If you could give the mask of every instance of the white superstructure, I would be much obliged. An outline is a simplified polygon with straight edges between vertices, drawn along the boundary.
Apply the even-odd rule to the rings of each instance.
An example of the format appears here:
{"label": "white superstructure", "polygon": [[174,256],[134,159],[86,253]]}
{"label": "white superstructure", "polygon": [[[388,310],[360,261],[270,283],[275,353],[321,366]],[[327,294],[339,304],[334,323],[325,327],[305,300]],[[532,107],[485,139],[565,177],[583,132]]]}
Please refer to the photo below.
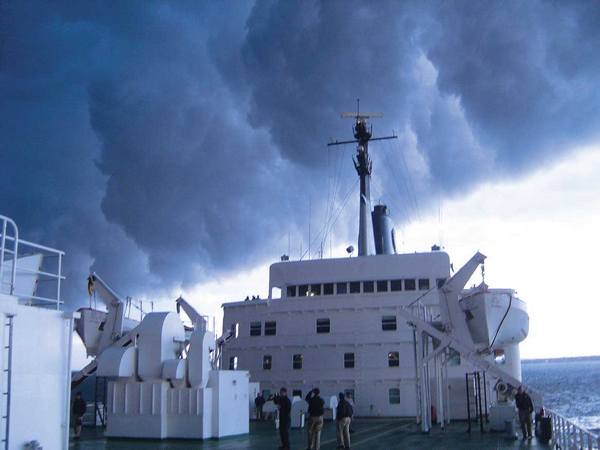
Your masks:
{"label": "white superstructure", "polygon": [[[417,402],[414,329],[399,312],[423,314],[432,323],[441,322],[440,289],[450,276],[450,262],[446,252],[434,252],[397,255],[375,255],[363,257],[275,263],[270,267],[270,293],[280,290],[281,298],[224,303],[224,330],[233,330],[234,337],[225,345],[222,362],[225,366],[250,371],[252,381],[259,382],[268,395],[283,386],[298,394],[304,394],[317,385],[326,396],[346,391],[354,398],[357,414],[367,416],[415,416]],[[518,335],[501,328],[504,338],[494,343],[496,353],[503,353],[502,366],[520,379],[520,362],[517,343],[527,335],[528,318],[522,301],[513,296],[512,314],[521,314]],[[474,368],[455,354],[448,365],[449,409],[453,418],[466,417],[465,372]],[[488,309],[498,306],[490,326],[497,327],[508,306],[500,295],[511,291],[494,292],[495,302],[488,305]]]}
{"label": "white superstructure", "polygon": [[[386,205],[376,205],[372,212],[373,243],[368,238],[367,208],[370,204],[369,188],[372,165],[368,152],[368,141],[387,138],[371,138],[372,130],[366,123],[367,115],[356,112],[353,141],[335,142],[329,145],[357,143],[354,164],[360,179],[360,200],[358,257],[296,261],[284,260],[271,266],[268,299],[224,303],[223,334],[231,337],[222,349],[222,363],[226,368],[250,371],[251,381],[259,382],[266,396],[284,386],[294,395],[301,395],[318,386],[326,397],[344,391],[354,399],[356,414],[363,416],[416,416],[425,431],[429,429],[436,408],[439,423],[467,416],[467,406],[479,410],[479,417],[495,395],[493,389],[496,381],[501,379],[513,386],[520,384],[521,371],[518,344],[527,336],[529,320],[525,305],[511,289],[490,289],[482,282],[480,286],[465,290],[465,284],[486,257],[478,253],[453,275],[449,256],[434,245],[430,253],[396,254],[393,230]],[[477,404],[472,405],[473,393]],[[370,254],[373,246],[377,254]]]}
{"label": "white superstructure", "polygon": [[74,319],[72,314],[65,314],[61,309],[60,287],[63,252],[20,239],[17,226],[9,217],[0,216],[0,365],[0,448],[13,450],[22,449],[28,442],[37,441],[45,449],[64,449],[68,448],[69,424],[71,339]]}

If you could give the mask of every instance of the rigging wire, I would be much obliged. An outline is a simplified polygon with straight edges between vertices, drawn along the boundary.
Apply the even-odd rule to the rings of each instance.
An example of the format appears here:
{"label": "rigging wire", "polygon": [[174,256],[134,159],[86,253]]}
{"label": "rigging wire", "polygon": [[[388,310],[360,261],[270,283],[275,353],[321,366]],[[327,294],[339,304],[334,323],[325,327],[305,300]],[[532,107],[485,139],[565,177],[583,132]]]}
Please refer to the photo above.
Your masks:
{"label": "rigging wire", "polygon": [[[334,164],[335,164],[333,172],[333,191],[332,195],[328,197],[326,208],[324,227],[325,231],[323,234],[324,237],[321,243],[321,247],[324,246],[331,227],[331,222],[335,213],[335,204],[342,185],[341,180],[341,176],[345,154],[346,153],[342,151],[337,153],[336,158]],[[329,178],[331,181],[331,172]]]}
{"label": "rigging wire", "polygon": [[[409,187],[408,181],[409,179],[408,174],[403,170],[401,165],[393,163],[390,158],[393,149],[391,143],[386,142],[386,146],[384,156],[388,167],[392,173],[392,177],[400,199],[405,199],[405,201],[400,203],[407,206],[406,210],[412,210],[412,213],[406,213],[406,218],[409,225],[412,221],[411,216],[416,216],[416,206],[414,198]],[[398,178],[403,182],[401,187]],[[402,154],[401,148],[400,153]]]}
{"label": "rigging wire", "polygon": [[[335,217],[331,222],[327,228],[325,224],[309,244],[317,241],[322,235],[324,236],[323,240],[325,240],[327,235],[333,226],[337,221],[342,212],[349,200],[351,195],[359,181],[360,180],[356,180],[352,186],[346,193],[343,201],[341,206],[337,210]],[[307,255],[308,249],[301,254],[300,261]]]}
{"label": "rigging wire", "polygon": [[513,298],[512,293],[509,298],[509,303],[505,313],[497,328],[493,339],[489,347],[490,351],[492,349],[496,340],[500,330],[511,308]]}
{"label": "rigging wire", "polygon": [[420,212],[419,203],[416,194],[416,190],[414,186],[413,180],[404,156],[404,153],[400,148],[399,151],[401,157],[400,159],[404,168],[408,185],[410,187],[410,191],[418,221],[421,221],[421,216]]}

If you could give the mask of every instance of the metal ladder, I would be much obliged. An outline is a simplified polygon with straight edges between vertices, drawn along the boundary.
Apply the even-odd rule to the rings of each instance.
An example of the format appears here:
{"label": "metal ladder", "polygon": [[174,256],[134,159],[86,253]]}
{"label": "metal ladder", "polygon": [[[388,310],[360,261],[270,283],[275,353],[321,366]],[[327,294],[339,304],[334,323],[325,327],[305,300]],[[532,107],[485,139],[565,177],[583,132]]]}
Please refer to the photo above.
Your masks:
{"label": "metal ladder", "polygon": [[95,376],[95,380],[94,409],[94,425],[98,427],[98,419],[100,422],[101,426],[106,427],[107,405],[106,403],[107,399],[107,381],[106,377]]}
{"label": "metal ladder", "polygon": [[13,324],[13,316],[10,315],[5,316],[4,328],[4,340],[5,344],[3,353],[6,357],[3,366],[3,370],[5,391],[2,392],[4,410],[1,418],[4,422],[4,435],[2,441],[4,444],[4,449],[8,450],[9,446],[10,417],[11,401],[12,356]]}
{"label": "metal ladder", "polygon": [[[471,433],[471,426],[472,418],[474,418],[476,423],[479,423],[480,431],[484,433],[484,422],[489,424],[487,397],[487,383],[485,371],[475,371],[471,372],[465,373],[467,408],[468,433]],[[470,413],[474,409],[474,416]]]}

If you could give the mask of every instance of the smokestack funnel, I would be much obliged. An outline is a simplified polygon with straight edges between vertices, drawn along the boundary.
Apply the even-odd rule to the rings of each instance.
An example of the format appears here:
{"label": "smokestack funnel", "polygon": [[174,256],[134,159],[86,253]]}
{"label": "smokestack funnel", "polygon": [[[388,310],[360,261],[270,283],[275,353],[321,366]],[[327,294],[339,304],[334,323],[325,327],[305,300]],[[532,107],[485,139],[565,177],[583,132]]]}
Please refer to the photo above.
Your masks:
{"label": "smokestack funnel", "polygon": [[395,254],[396,252],[395,243],[393,233],[393,226],[387,205],[381,204],[375,206],[372,212],[372,220],[376,254]]}

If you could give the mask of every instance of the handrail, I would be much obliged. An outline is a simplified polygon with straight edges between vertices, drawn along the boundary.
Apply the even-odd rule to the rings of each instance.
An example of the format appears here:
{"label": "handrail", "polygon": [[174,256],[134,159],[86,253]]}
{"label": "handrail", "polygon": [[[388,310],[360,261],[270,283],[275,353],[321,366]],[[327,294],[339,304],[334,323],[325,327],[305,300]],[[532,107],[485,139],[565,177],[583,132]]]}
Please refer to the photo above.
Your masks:
{"label": "handrail", "polygon": [[553,434],[553,439],[554,447],[558,449],[565,450],[578,449],[586,450],[600,449],[600,437],[589,431],[577,425],[572,421],[566,418],[560,414],[550,409],[545,409],[546,414],[551,418]]}
{"label": "handrail", "polygon": [[[66,279],[62,272],[62,259],[66,252],[57,249],[20,239],[17,224],[9,217],[0,214],[0,291],[16,297],[30,305],[55,305],[58,311],[63,303],[61,299],[61,282]],[[19,292],[19,274],[34,277],[37,286],[40,281],[56,282],[56,287],[54,293],[48,290],[54,289],[53,285],[43,285],[41,294],[35,288],[33,292]],[[39,254],[44,262],[49,257],[57,258],[55,262],[51,262],[51,269],[39,267],[34,269],[22,266],[24,259]],[[10,265],[10,277],[5,276],[5,269],[6,265]],[[38,279],[44,277],[43,281]]]}
{"label": "handrail", "polygon": [[[11,273],[9,287],[9,293],[12,295],[14,291],[14,286],[16,278],[16,265],[18,252],[19,234],[17,225],[13,220],[6,216],[0,215],[0,221],[2,221],[2,232],[0,242],[0,282],[3,281],[5,257],[5,253],[9,253],[13,255]],[[14,244],[12,250],[6,250],[7,232],[7,225],[12,225],[14,237],[12,238],[8,237],[8,240],[12,240]]]}
{"label": "handrail", "polygon": [[[28,246],[42,250],[58,254],[65,255],[65,252],[54,248],[35,243],[22,239],[17,239],[19,243]],[[14,237],[7,235],[6,240],[14,241],[15,239]],[[0,218],[5,217],[5,216],[0,215]]]}

